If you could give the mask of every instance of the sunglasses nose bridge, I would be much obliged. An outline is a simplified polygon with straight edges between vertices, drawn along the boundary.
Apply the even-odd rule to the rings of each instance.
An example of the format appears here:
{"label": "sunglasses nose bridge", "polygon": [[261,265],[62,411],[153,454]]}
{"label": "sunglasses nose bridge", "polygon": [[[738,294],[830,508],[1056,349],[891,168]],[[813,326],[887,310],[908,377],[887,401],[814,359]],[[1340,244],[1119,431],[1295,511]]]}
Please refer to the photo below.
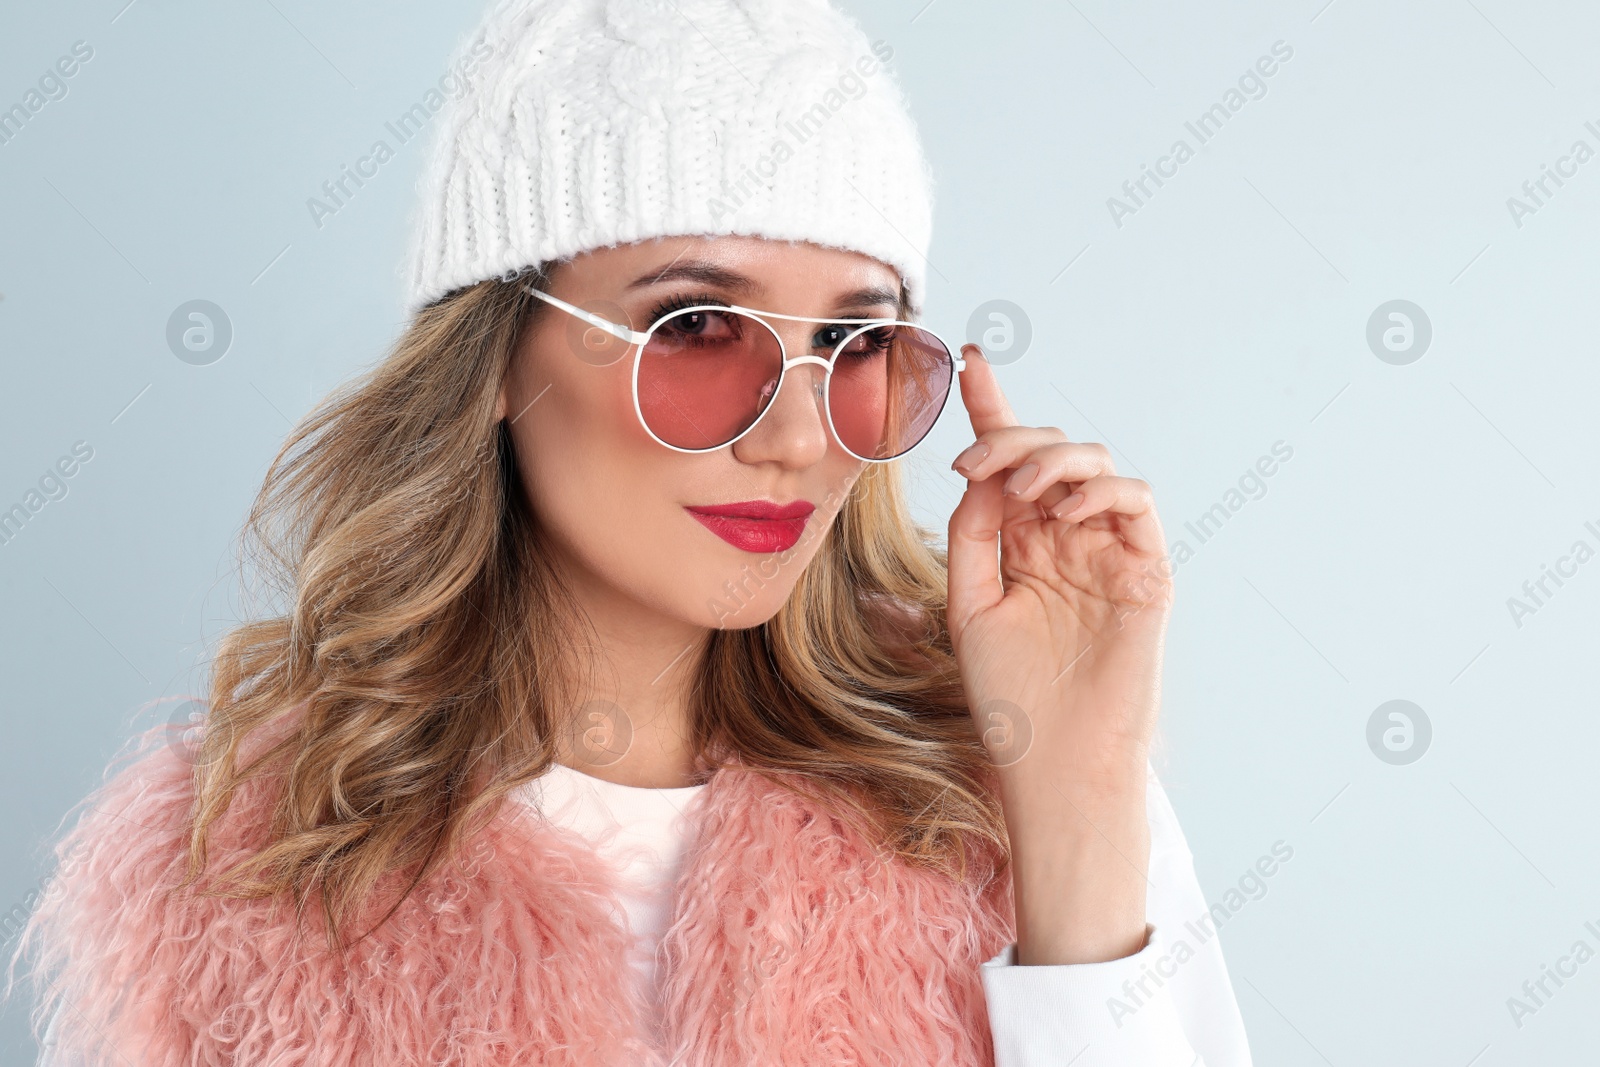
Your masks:
{"label": "sunglasses nose bridge", "polygon": [[828,380],[828,360],[810,353],[800,356],[785,356],[782,366],[762,391],[761,408],[750,428],[753,432],[757,425],[766,422],[773,411],[777,394],[790,395],[800,383],[789,381],[791,371],[802,371],[810,365],[821,369],[810,373],[812,398],[815,404],[814,411],[824,434],[831,439],[835,438],[827,409],[826,389]]}
{"label": "sunglasses nose bridge", "polygon": [[779,373],[779,378],[786,378],[790,370],[807,364],[820,365],[824,371],[814,374],[813,391],[820,401],[826,384],[826,373],[832,353],[830,349],[825,356],[818,354],[811,342],[824,320],[816,320],[774,316],[769,314],[758,314],[752,309],[741,309],[742,313],[759,320],[775,337],[784,362]]}
{"label": "sunglasses nose bridge", "polygon": [[[811,390],[821,412],[824,403],[829,364],[828,360],[818,356],[808,354],[803,356],[793,357],[785,355],[783,365],[769,387],[768,399],[789,376],[789,372],[807,366],[819,366],[821,370],[811,373]],[[762,414],[766,411],[764,407]]]}

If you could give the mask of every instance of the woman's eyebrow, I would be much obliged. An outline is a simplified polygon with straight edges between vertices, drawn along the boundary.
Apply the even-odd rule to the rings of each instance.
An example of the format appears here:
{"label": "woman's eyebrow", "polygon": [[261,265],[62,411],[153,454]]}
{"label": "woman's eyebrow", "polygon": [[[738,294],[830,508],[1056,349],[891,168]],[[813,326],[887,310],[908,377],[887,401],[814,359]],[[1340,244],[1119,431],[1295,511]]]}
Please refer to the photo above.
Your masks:
{"label": "woman's eyebrow", "polygon": [[[754,278],[714,263],[690,260],[674,262],[640,276],[628,284],[627,291],[633,291],[676,281],[693,281],[747,298],[765,293],[765,287]],[[866,286],[841,295],[834,305],[840,313],[852,310],[877,308],[883,305],[898,306],[899,294],[884,286]]]}
{"label": "woman's eyebrow", "polygon": [[845,311],[876,308],[882,305],[890,305],[898,307],[899,294],[883,286],[867,286],[841,296],[836,304],[836,308],[841,312]]}
{"label": "woman's eyebrow", "polygon": [[672,262],[665,267],[644,274],[629,283],[626,290],[631,291],[673,281],[690,280],[739,294],[759,293],[765,290],[756,280],[738,272],[704,261]]}

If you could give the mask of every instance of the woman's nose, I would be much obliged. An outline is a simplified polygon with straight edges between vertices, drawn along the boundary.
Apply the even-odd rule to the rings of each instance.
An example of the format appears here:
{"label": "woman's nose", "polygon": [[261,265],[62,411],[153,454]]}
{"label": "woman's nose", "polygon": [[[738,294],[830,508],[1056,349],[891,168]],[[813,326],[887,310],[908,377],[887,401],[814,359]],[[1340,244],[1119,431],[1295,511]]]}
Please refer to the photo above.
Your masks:
{"label": "woman's nose", "polygon": [[[742,462],[753,463],[775,460],[790,466],[805,467],[820,461],[827,453],[830,442],[826,408],[826,367],[809,362],[791,366],[784,372],[781,386],[776,376],[767,383],[763,396],[763,411],[757,426],[734,444],[735,454]],[[789,358],[793,359],[795,350],[791,347]]]}

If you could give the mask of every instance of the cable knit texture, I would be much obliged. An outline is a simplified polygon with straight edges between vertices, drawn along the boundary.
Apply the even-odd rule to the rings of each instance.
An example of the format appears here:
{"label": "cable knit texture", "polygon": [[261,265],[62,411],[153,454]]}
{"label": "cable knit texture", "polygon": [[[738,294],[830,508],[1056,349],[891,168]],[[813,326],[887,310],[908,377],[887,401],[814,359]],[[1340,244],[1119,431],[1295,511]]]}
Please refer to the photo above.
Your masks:
{"label": "cable knit texture", "polygon": [[[665,1047],[656,1046],[625,961],[630,938],[609,863],[579,835],[546,821],[529,805],[509,802],[458,858],[421,883],[391,920],[342,962],[329,951],[314,908],[298,941],[291,906],[165,895],[183,872],[192,769],[159,728],[140,735],[129,760],[86,800],[84,814],[56,848],[57,867],[11,962],[29,956],[45,992],[34,1015],[36,1030],[65,997],[71,1003],[61,1027],[62,1062],[150,1067],[264,1067],[626,1065],[715,1067],[931,1064],[991,1067],[993,1056],[979,966],[1015,939],[1009,877],[980,849],[976,874],[963,881],[921,870],[877,849],[814,800],[737,762],[724,764],[690,803],[691,840],[662,947]],[[275,778],[247,782],[224,819],[212,856],[224,863],[259,845],[271,808]]]}
{"label": "cable knit texture", "polygon": [[810,242],[864,253],[896,268],[906,283],[915,313],[923,307],[934,181],[902,92],[893,76],[892,47],[868,40],[855,22],[824,0],[497,0],[456,53],[455,65],[469,71],[464,91],[443,106],[413,218],[407,304],[414,311],[461,286],[602,247],[673,235],[746,235]]}

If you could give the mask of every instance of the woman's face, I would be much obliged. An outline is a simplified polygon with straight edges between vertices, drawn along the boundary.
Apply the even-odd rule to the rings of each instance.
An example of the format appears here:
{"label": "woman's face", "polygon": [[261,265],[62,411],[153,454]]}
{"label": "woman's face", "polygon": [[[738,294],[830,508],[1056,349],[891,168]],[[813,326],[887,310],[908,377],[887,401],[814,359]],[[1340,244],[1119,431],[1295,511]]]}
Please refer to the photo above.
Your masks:
{"label": "woman's face", "polygon": [[[640,423],[631,397],[634,347],[546,304],[520,338],[499,402],[499,416],[508,420],[527,495],[562,554],[558,562],[591,610],[645,608],[699,626],[734,629],[758,625],[777,613],[865,466],[833,439],[818,390],[825,368],[810,363],[791,368],[761,422],[731,445],[698,454],[681,453],[656,442]],[[556,266],[545,291],[615,322],[643,331],[671,304],[726,303],[786,314],[845,318],[898,317],[899,275],[875,259],[848,251],[748,237],[672,237],[593,251]],[[790,358],[812,353],[827,358],[845,331],[828,325],[771,318]],[[749,502],[814,507],[802,521],[701,517],[690,509]],[[798,528],[799,540],[783,549]]]}

